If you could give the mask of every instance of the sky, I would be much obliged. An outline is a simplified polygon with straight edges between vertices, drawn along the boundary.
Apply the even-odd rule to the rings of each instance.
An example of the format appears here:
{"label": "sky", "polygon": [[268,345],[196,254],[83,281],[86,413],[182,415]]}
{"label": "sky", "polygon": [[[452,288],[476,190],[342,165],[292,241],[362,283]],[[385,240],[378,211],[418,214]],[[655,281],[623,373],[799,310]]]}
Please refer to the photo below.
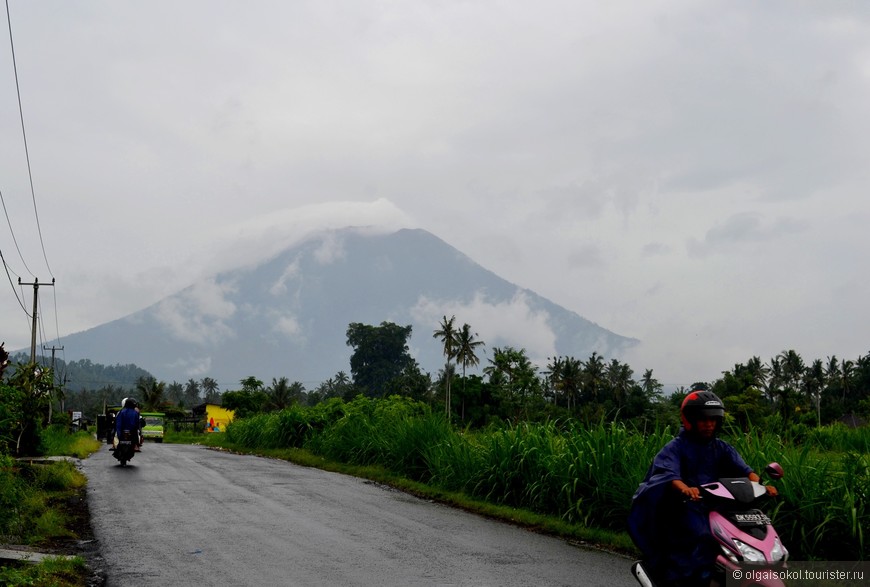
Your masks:
{"label": "sky", "polygon": [[[607,1],[328,1],[7,0],[10,30],[0,30],[0,182],[5,218],[0,218],[0,246],[10,279],[0,273],[0,338],[9,350],[30,346],[32,287],[16,283],[56,283],[40,287],[40,341],[70,334],[131,314],[219,271],[275,253],[315,230],[352,225],[426,229],[501,276],[617,333],[643,341],[626,359],[638,377],[647,368],[666,386],[713,380],[737,363],[794,349],[808,361],[833,355],[854,359],[870,351],[870,229],[870,4],[864,2],[691,0]],[[465,318],[483,333],[487,324]]]}

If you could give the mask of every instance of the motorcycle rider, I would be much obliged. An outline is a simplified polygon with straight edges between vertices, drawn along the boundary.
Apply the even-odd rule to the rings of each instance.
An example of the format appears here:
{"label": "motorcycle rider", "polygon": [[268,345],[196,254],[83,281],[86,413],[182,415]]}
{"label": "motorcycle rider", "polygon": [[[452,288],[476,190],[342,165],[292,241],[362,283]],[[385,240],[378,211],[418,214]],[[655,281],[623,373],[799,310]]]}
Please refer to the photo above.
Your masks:
{"label": "motorcycle rider", "polygon": [[[634,495],[628,522],[629,532],[635,544],[642,552],[645,566],[659,584],[671,586],[710,586],[712,581],[711,570],[718,550],[709,528],[708,517],[709,511],[701,501],[699,486],[726,477],[747,477],[754,482],[760,479],[730,444],[718,438],[725,412],[723,402],[703,384],[696,384],[683,401],[680,410],[682,426],[678,435],[660,450]],[[777,493],[773,486],[766,486],[770,496]]]}
{"label": "motorcycle rider", "polygon": [[134,450],[138,451],[141,440],[140,431],[140,416],[137,407],[137,402],[131,398],[125,398],[122,410],[115,416],[115,441],[117,442],[123,430],[129,430],[134,433]]}

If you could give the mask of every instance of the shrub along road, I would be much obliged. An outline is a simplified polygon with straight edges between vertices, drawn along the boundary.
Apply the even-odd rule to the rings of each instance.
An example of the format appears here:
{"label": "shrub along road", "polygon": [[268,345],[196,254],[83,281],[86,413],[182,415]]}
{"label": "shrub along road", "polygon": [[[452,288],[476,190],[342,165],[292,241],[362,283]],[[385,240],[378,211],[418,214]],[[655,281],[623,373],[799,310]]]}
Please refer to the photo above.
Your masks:
{"label": "shrub along road", "polygon": [[88,480],[88,499],[94,533],[99,542],[109,586],[186,584],[209,585],[473,585],[514,586],[541,585],[634,586],[629,570],[630,561],[620,556],[579,548],[560,540],[437,504],[357,478],[260,457],[239,455],[188,445],[148,444],[125,468],[120,467],[105,447],[81,463]]}

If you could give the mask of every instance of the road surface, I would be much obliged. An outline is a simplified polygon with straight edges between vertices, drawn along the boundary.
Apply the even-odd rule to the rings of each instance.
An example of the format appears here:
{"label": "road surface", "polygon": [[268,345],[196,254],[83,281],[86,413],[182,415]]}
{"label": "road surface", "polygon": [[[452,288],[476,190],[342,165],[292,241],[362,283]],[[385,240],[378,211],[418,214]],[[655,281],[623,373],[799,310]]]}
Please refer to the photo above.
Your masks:
{"label": "road surface", "polygon": [[256,586],[533,586],[634,587],[627,558],[580,548],[559,539],[538,534],[421,499],[369,481],[271,459],[226,453],[197,446],[148,443],[125,468],[120,467],[105,447],[81,463],[88,480],[88,500],[94,530],[105,565],[109,587],[185,585]]}

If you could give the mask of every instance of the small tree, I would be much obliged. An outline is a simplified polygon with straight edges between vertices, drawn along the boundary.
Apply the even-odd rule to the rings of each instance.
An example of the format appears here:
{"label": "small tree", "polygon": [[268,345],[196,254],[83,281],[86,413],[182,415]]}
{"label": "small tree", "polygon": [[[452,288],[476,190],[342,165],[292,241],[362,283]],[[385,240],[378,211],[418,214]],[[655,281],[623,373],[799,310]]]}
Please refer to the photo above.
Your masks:
{"label": "small tree", "polygon": [[39,432],[43,424],[43,417],[50,401],[54,387],[54,377],[51,369],[44,369],[34,363],[16,365],[15,370],[6,385],[0,383],[0,415],[5,421],[0,423],[0,428],[5,429],[4,440],[14,445],[14,453],[20,455],[33,455],[38,453],[40,439]]}

